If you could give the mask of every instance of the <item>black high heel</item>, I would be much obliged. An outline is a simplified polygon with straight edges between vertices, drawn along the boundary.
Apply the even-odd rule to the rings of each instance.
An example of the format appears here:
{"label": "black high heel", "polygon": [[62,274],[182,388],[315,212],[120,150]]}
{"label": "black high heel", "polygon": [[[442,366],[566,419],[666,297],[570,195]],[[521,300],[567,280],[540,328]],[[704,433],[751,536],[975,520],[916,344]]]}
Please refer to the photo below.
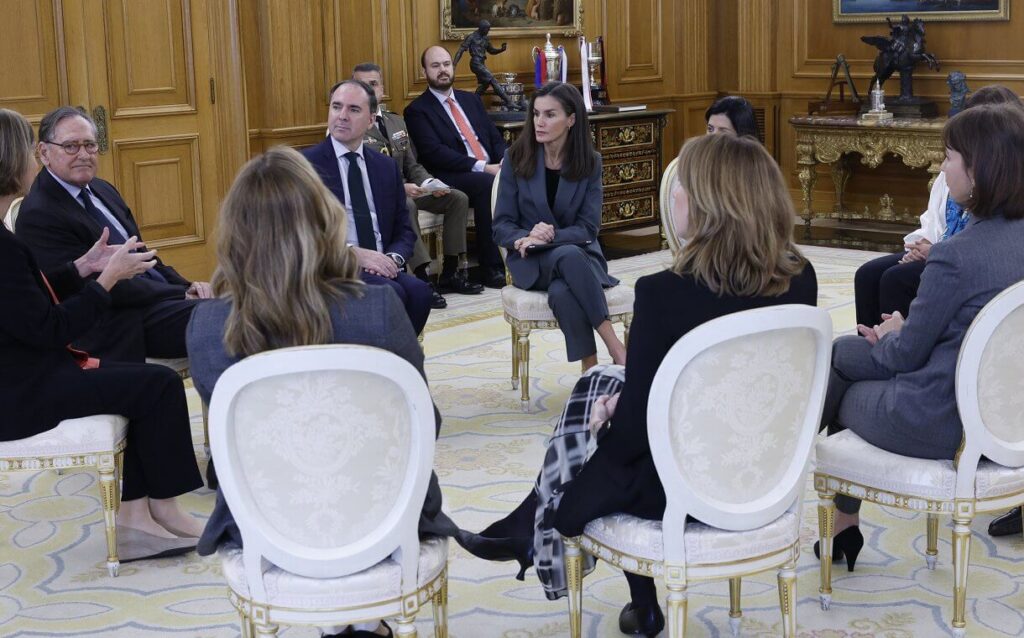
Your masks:
{"label": "black high heel", "polygon": [[499,561],[507,561],[514,560],[518,562],[520,568],[516,576],[517,580],[521,581],[525,580],[525,571],[533,565],[534,548],[533,547],[533,536],[490,538],[481,534],[463,533],[460,538],[460,545],[473,555],[484,560]]}
{"label": "black high heel", "polygon": [[[845,557],[848,569],[848,571],[853,572],[857,558],[864,545],[864,538],[858,526],[854,525],[845,529],[833,537],[833,548],[832,557],[833,563],[837,562]],[[820,560],[820,541],[816,541],[813,548],[815,556]]]}

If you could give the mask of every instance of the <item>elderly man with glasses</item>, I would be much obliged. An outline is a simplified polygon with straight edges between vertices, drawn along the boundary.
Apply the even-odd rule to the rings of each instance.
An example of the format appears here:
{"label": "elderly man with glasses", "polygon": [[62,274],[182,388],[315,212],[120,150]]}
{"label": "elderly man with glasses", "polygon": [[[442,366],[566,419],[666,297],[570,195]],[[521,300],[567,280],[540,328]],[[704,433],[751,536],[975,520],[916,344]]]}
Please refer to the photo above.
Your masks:
{"label": "elderly man with glasses", "polygon": [[[45,169],[40,171],[21,207],[14,233],[29,245],[41,267],[47,269],[71,261],[89,249],[106,229],[109,244],[123,243],[130,237],[142,238],[131,211],[117,190],[109,183],[97,177],[98,149],[96,126],[83,112],[66,105],[46,114],[40,123],[38,152]],[[97,358],[118,361],[141,362],[147,357],[176,358],[187,356],[184,334],[193,308],[201,299],[212,297],[210,285],[205,282],[189,282],[169,266],[157,260],[156,268],[116,284],[111,291],[112,304],[103,319],[88,333],[72,344]]]}

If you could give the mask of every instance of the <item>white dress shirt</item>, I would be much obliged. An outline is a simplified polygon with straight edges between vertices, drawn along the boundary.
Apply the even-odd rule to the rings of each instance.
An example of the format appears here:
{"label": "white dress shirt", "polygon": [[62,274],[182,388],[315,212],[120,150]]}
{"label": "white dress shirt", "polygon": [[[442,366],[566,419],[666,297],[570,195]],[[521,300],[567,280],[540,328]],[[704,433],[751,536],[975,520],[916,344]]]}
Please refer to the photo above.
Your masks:
{"label": "white dress shirt", "polygon": [[[350,152],[349,149],[332,137],[331,139],[339,164],[341,179],[344,191],[344,205],[347,213],[348,227],[347,244],[355,246],[359,245],[351,198],[349,191],[348,180],[349,159],[345,155]],[[360,145],[354,152],[358,154],[358,160],[362,175],[362,179],[368,202],[375,238],[376,250],[383,253],[383,247],[381,234],[364,156],[364,146],[361,142]]]}
{"label": "white dress shirt", "polygon": [[[454,100],[455,106],[459,111],[468,125],[473,128],[468,117],[454,96],[454,92],[451,88],[447,93],[442,93],[429,86],[430,91],[441,104],[446,113],[459,133],[464,144],[467,156],[475,157],[469,142],[461,133],[453,115],[451,111],[451,106],[447,101],[450,97]],[[486,165],[490,159],[489,153],[487,151],[482,142],[480,144],[485,156],[484,160],[477,160],[472,169],[473,172],[483,172]],[[479,134],[477,138],[479,142]]]}
{"label": "white dress shirt", "polygon": [[[92,189],[89,189],[89,195],[91,200],[98,210],[106,217],[113,227],[119,231],[126,240],[130,236],[125,228],[95,193]],[[71,196],[75,201],[84,211],[85,207],[80,198],[79,198],[82,188],[76,185],[64,181],[47,168],[46,169],[50,174]]]}

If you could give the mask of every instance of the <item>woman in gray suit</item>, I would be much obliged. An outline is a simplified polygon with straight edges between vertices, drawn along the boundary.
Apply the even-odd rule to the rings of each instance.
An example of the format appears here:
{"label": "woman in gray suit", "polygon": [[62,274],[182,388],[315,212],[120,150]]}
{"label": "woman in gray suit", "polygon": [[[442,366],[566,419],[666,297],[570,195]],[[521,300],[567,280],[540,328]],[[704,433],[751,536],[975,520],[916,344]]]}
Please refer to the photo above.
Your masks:
{"label": "woman in gray suit", "polygon": [[625,364],[626,349],[613,330],[603,289],[618,284],[618,280],[610,276],[597,237],[601,222],[602,195],[600,158],[593,146],[585,107],[579,91],[570,84],[551,82],[540,88],[531,99],[523,131],[505,155],[502,165],[493,226],[493,236],[496,243],[508,250],[507,265],[515,286],[527,290],[547,290],[549,304],[566,339],[567,355],[570,361],[582,360],[584,371],[597,364],[595,332],[602,338],[615,364]]}
{"label": "woman in gray suit", "polygon": [[[884,316],[880,326],[857,326],[861,336],[840,337],[834,344],[832,370],[822,421],[832,432],[846,427],[874,446],[902,455],[930,459],[954,459],[964,434],[955,399],[955,374],[960,345],[969,326],[982,307],[1005,288],[1024,279],[1024,261],[1020,257],[1024,236],[1024,113],[1019,108],[1007,105],[986,105],[964,111],[949,120],[943,133],[946,155],[942,168],[951,198],[971,213],[971,220],[963,231],[931,247],[917,295],[905,320],[899,312]],[[833,552],[834,559],[845,557],[851,572],[864,540],[857,526],[860,500],[836,496],[837,516]]]}
{"label": "woman in gray suit", "polygon": [[[198,307],[193,314],[186,335],[193,383],[204,402],[208,403],[220,375],[233,363],[258,352],[293,346],[336,343],[368,345],[390,351],[408,361],[423,375],[424,356],[403,305],[393,290],[386,286],[364,286],[358,277],[358,264],[346,241],[345,213],[337,198],[325,187],[311,165],[296,151],[282,145],[248,162],[236,179],[220,210],[217,250],[218,264],[212,283],[218,298]],[[223,544],[241,546],[244,541],[222,493],[218,491],[215,508],[199,542],[198,554],[212,554]],[[454,536],[459,530],[441,510],[441,493],[436,476],[432,474],[418,526],[420,534]],[[353,638],[393,635],[385,623],[373,622],[350,628],[327,628],[325,635],[335,632]],[[435,407],[436,425],[440,429],[440,416]]]}

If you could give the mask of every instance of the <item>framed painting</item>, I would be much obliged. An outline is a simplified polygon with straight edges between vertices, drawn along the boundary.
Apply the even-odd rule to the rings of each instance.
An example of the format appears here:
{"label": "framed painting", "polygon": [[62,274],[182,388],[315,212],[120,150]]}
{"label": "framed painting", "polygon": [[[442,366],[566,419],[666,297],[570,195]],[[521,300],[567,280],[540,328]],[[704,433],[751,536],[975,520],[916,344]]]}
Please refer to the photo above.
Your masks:
{"label": "framed painting", "polygon": [[1010,0],[833,0],[833,23],[855,23],[882,22],[888,17],[896,19],[907,13],[911,19],[920,18],[927,22],[948,21],[1009,21]]}
{"label": "framed painting", "polygon": [[574,37],[583,33],[583,0],[440,0],[441,40],[460,40],[475,30],[482,19],[491,23],[490,37],[542,36],[547,33],[569,37]]}

